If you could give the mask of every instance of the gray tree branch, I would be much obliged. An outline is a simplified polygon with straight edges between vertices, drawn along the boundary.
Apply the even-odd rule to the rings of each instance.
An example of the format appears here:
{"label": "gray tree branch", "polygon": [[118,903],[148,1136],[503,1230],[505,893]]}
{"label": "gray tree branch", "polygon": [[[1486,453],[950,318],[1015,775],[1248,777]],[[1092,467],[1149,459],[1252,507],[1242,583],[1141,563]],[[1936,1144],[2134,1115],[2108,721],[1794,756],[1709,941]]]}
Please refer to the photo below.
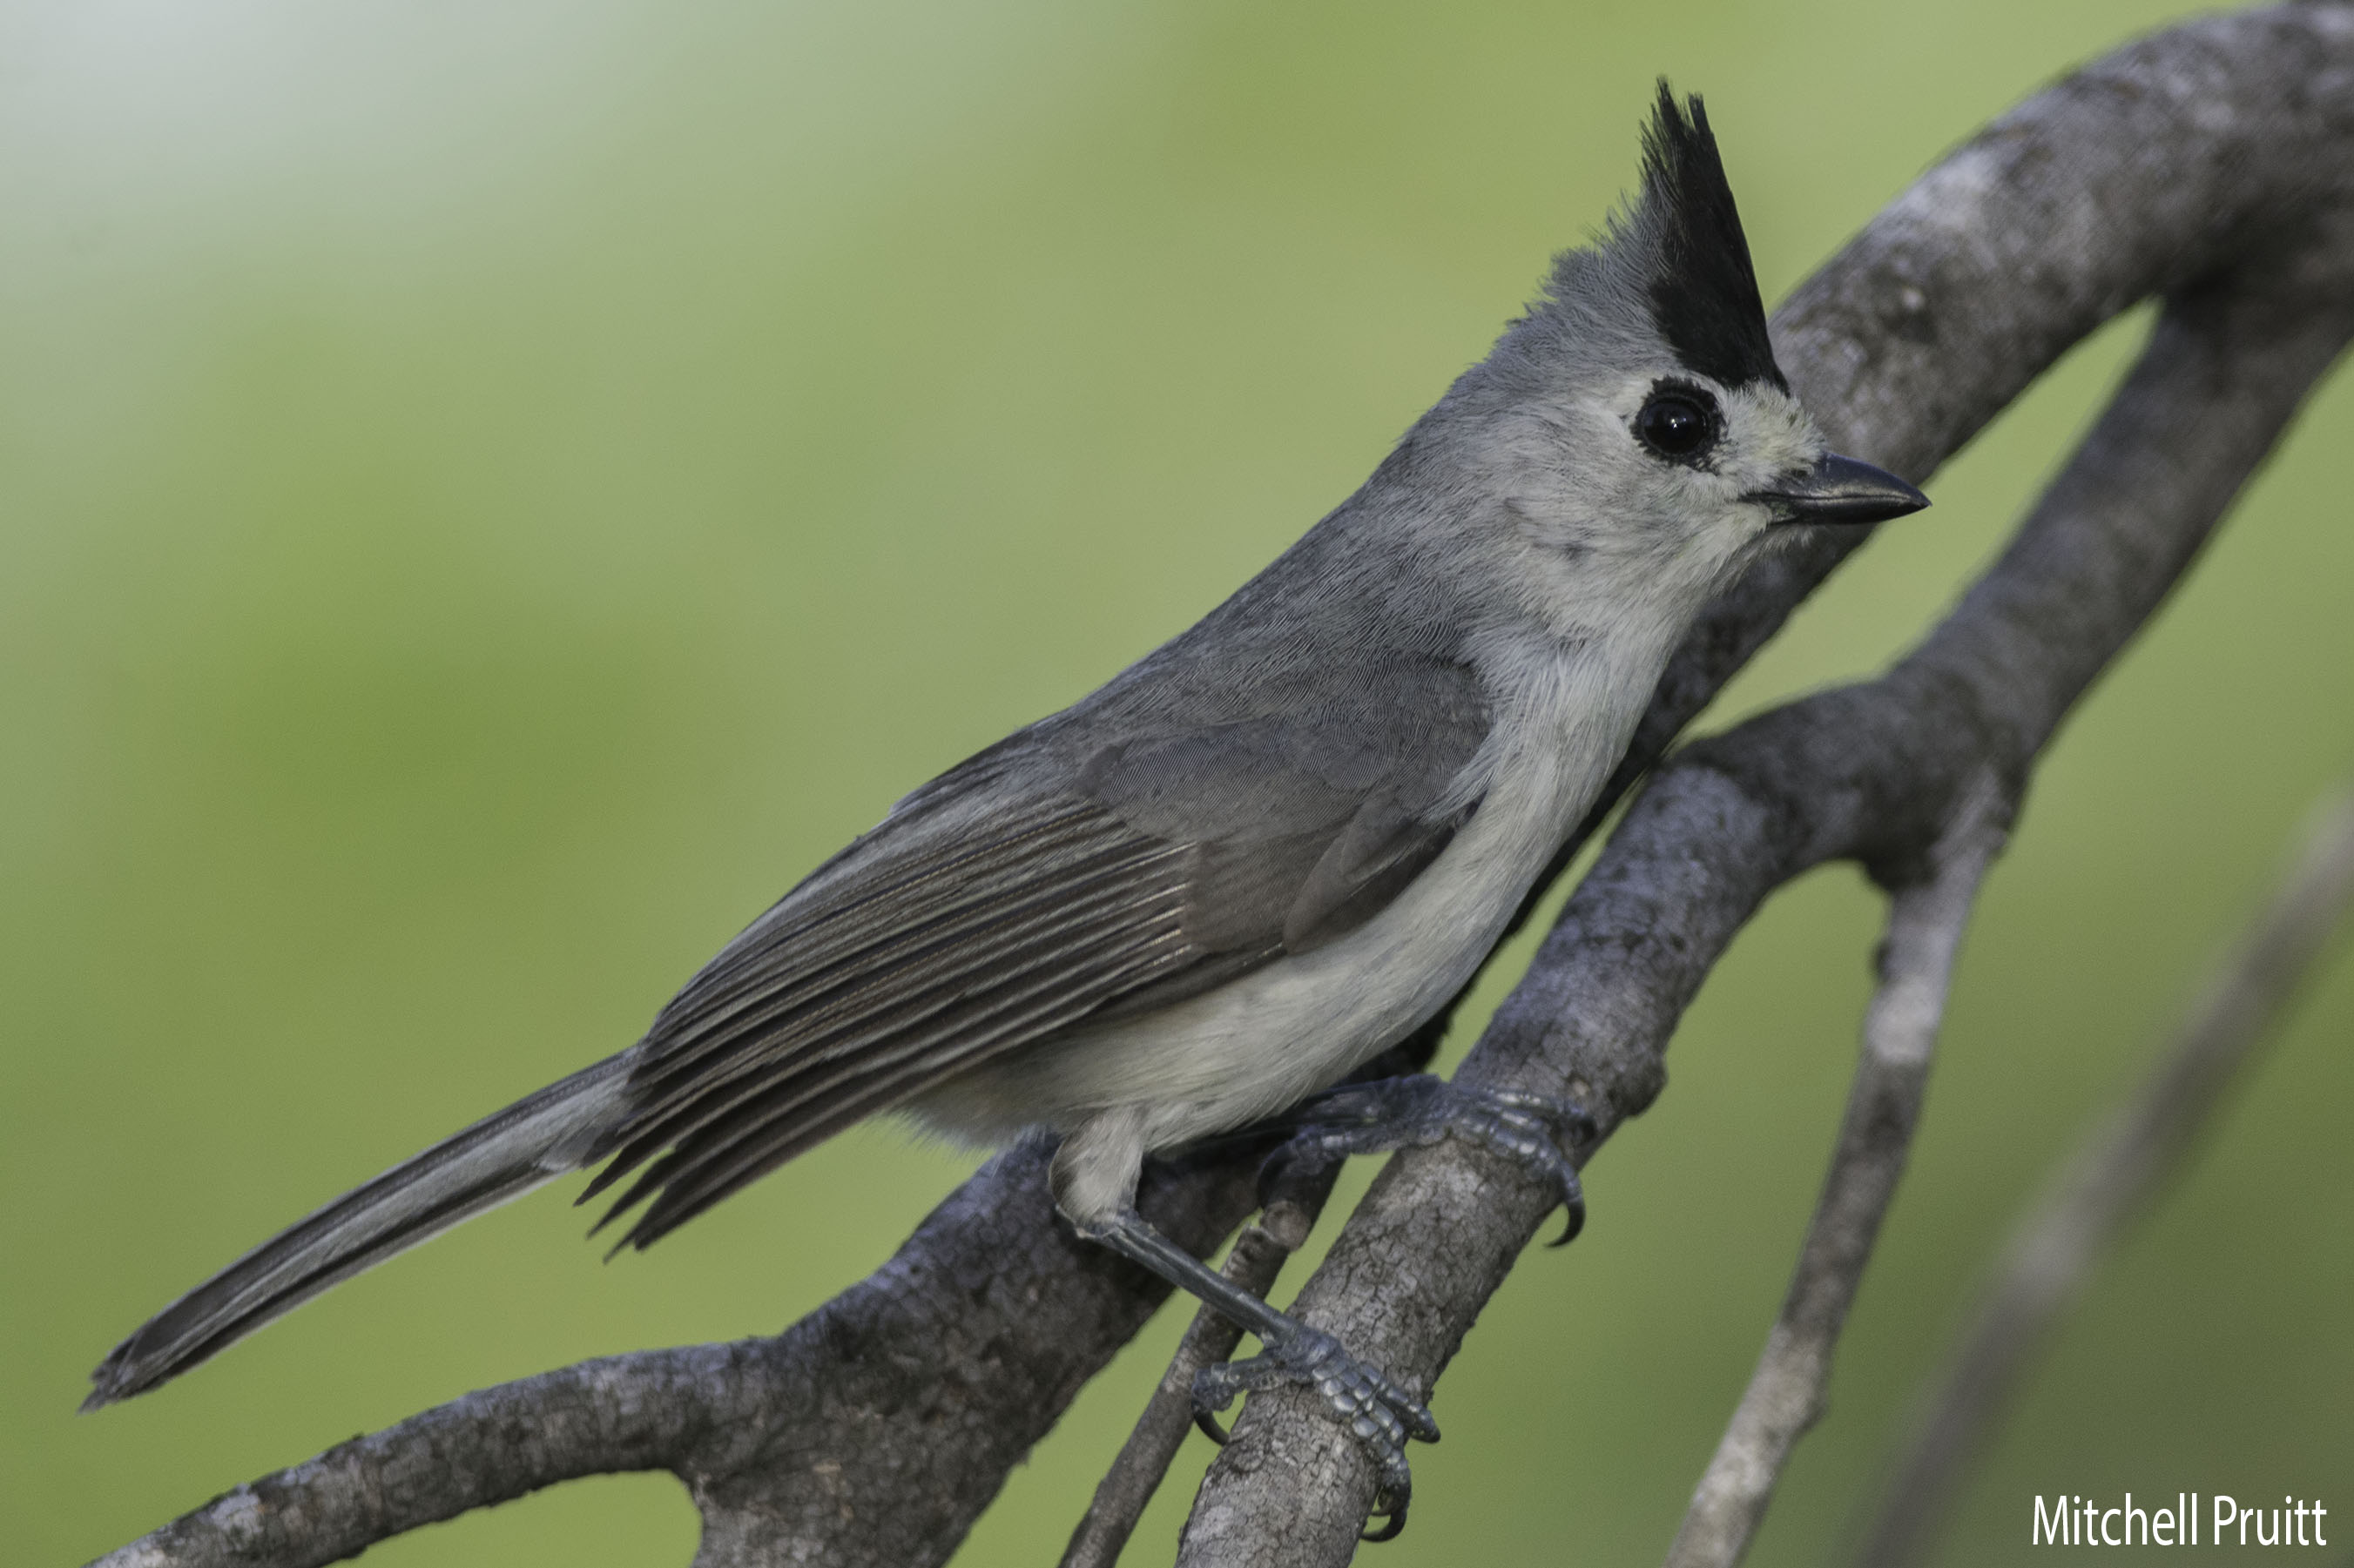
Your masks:
{"label": "gray tree branch", "polygon": [[[1834,441],[1919,480],[2075,335],[2149,291],[2167,300],[2146,352],[2106,413],[1997,564],[1920,648],[1879,681],[1805,699],[1686,750],[1639,798],[1462,1070],[1477,1084],[1574,1097],[1597,1114],[1596,1145],[1659,1094],[1672,1026],[1732,937],[1774,888],[1826,860],[1855,859],[1893,888],[1914,884],[1968,790],[1990,775],[2011,798],[2068,708],[2159,603],[2353,329],[2347,211],[2354,117],[2354,17],[2343,6],[2291,6],[2193,24],[2120,51],[2006,115],[1915,185],[1787,305],[1776,323],[1787,366]],[[1450,1143],[1394,1159],[1294,1307],[1414,1391],[1426,1394],[1551,1204],[1526,1176],[1482,1151]],[[1184,1565],[1346,1563],[1374,1492],[1364,1457],[1298,1397],[1281,1391],[1252,1402],[1204,1485],[1180,1552]]]}
{"label": "gray tree branch", "polygon": [[[2335,234],[2354,150],[2354,11],[2313,4],[2200,22],[2132,47],[2020,107],[1926,175],[1799,291],[1775,321],[1780,360],[1837,446],[1920,480],[2084,333],[2144,296],[2171,302],[2136,377],[1999,567],[1918,653],[1880,683],[1798,704],[1689,751],[1639,800],[1466,1068],[1478,1082],[1574,1093],[1611,1129],[1657,1096],[1666,1035],[1715,957],[1774,885],[1820,860],[1850,855],[1902,888],[1950,822],[1961,779],[1990,774],[2013,794],[2050,728],[2163,594],[2348,332],[2343,246]],[[699,1564],[941,1563],[1008,1473],[1166,1293],[1140,1272],[1072,1239],[1050,1213],[1038,1150],[1019,1148],[993,1161],[942,1204],[885,1267],[775,1339],[611,1358],[479,1393],[233,1492],[102,1561],[117,1564],[315,1564],[354,1554],[374,1541],[577,1475],[657,1467],[680,1475],[705,1517]],[[1395,1160],[1301,1299],[1307,1312],[1408,1383],[1427,1389],[1548,1202],[1480,1154],[1445,1145]],[[1189,1525],[1186,1562],[1344,1562],[1372,1486],[1358,1456],[1281,1395],[1252,1400]],[[1861,536],[1828,535],[1758,570],[1707,615],[1671,665],[1617,784],[1633,779]],[[1157,1171],[1146,1213],[1187,1246],[1205,1253],[1250,1210],[1254,1154]]]}
{"label": "gray tree branch", "polygon": [[2200,1134],[2220,1110],[2354,905],[2354,788],[2342,788],[2317,806],[2279,886],[2190,1011],[2170,1046],[2128,1101],[2094,1128],[2047,1194],[2020,1219],[1882,1494],[1855,1561],[1861,1568],[1891,1568],[1915,1560],[1943,1518],[1958,1480],[2030,1361],[2108,1247],[2188,1159]]}

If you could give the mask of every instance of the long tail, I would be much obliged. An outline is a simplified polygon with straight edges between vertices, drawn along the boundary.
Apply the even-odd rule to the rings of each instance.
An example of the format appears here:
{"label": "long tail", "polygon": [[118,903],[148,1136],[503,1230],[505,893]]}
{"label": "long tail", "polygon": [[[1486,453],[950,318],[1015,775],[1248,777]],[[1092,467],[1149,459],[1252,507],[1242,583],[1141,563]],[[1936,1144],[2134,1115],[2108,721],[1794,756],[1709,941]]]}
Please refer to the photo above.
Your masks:
{"label": "long tail", "polygon": [[620,1119],[624,1107],[629,1059],[624,1053],[566,1078],[468,1128],[343,1196],[227,1266],[161,1311],[112,1351],[91,1375],[94,1389],[80,1407],[87,1412],[153,1389],[331,1287],[474,1216],[584,1165],[599,1135]]}

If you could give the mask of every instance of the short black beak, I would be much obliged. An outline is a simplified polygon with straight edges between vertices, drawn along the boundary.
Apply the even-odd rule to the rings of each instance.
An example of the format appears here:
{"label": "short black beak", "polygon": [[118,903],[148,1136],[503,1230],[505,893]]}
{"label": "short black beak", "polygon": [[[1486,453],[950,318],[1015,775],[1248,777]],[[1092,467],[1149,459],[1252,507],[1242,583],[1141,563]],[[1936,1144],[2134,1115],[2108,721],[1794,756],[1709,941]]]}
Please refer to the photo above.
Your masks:
{"label": "short black beak", "polygon": [[1751,493],[1743,498],[1767,504],[1776,524],[1808,523],[1857,524],[1874,523],[1914,513],[1930,505],[1928,498],[1914,486],[1878,467],[1828,452],[1808,471],[1774,487]]}

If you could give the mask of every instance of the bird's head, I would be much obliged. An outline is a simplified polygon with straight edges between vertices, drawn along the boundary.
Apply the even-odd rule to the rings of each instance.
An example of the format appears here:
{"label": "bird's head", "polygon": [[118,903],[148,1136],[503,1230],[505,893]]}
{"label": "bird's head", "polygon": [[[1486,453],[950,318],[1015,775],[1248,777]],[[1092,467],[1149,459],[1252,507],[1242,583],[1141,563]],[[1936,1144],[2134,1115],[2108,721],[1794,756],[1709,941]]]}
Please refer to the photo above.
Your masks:
{"label": "bird's head", "polygon": [[1681,106],[1663,79],[1644,143],[1641,192],[1592,245],[1560,256],[1543,296],[1433,413],[1455,458],[1477,466],[1500,501],[1486,521],[1508,533],[1523,586],[1564,609],[1563,594],[1591,608],[1653,603],[1663,612],[1688,613],[1765,547],[1803,524],[1870,524],[1925,507],[1927,498],[1894,474],[1829,451],[1776,364],[1744,234],[1700,98]]}

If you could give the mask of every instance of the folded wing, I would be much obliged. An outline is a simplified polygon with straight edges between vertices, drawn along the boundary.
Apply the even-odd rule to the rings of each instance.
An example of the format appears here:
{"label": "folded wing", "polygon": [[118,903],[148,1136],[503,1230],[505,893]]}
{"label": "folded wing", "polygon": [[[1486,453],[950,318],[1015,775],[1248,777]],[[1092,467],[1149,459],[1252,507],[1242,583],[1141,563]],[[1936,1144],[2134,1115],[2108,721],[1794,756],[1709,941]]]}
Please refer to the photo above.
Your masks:
{"label": "folded wing", "polygon": [[1038,726],[974,758],[926,788],[739,936],[666,1007],[634,1055],[627,1116],[591,1155],[611,1158],[583,1200],[636,1174],[606,1220],[644,1203],[622,1243],[642,1247],[841,1128],[1073,1024],[1171,1002],[1341,934],[1371,917],[1439,853],[1476,804],[1460,784],[1487,729],[1475,678],[1459,663],[1404,659],[1346,672],[1329,693],[1287,693],[1283,713],[1179,711],[1119,726]]}

